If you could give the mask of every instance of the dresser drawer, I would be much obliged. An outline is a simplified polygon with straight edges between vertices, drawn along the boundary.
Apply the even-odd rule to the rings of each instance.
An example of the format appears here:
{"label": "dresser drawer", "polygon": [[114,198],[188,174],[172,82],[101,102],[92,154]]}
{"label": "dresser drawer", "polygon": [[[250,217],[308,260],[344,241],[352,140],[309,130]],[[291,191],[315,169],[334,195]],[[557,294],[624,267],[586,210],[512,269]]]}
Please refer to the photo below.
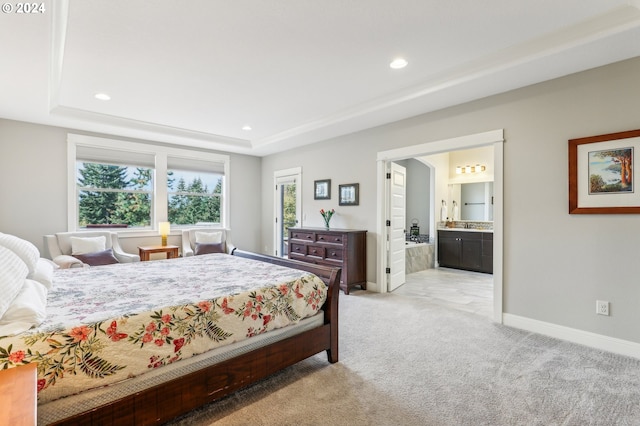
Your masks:
{"label": "dresser drawer", "polygon": [[318,233],[317,236],[317,241],[320,242],[339,244],[343,244],[343,239],[344,239],[343,235],[337,234],[330,234]]}
{"label": "dresser drawer", "polygon": [[310,232],[291,231],[291,238],[294,239],[302,240],[307,241],[314,241],[314,234]]}
{"label": "dresser drawer", "polygon": [[289,246],[289,253],[293,254],[302,255],[302,256],[306,255],[306,248],[307,246],[303,244],[294,243],[290,243]]}
{"label": "dresser drawer", "polygon": [[325,251],[324,247],[316,246],[312,245],[308,245],[307,248],[307,256],[312,257],[324,258],[325,256]]}
{"label": "dresser drawer", "polygon": [[326,259],[331,260],[340,261],[340,263],[343,259],[343,252],[342,248],[326,248]]}

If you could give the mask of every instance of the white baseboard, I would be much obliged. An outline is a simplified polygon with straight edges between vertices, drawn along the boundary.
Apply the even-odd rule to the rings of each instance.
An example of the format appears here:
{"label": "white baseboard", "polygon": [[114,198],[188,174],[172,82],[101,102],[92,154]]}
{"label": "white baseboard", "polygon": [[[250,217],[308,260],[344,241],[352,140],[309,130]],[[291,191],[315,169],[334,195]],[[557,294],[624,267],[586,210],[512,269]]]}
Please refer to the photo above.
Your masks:
{"label": "white baseboard", "polygon": [[519,316],[510,314],[503,314],[503,324],[508,326],[564,340],[601,350],[632,357],[640,359],[640,343],[633,342],[576,329]]}
{"label": "white baseboard", "polygon": [[[377,283],[367,281],[366,286],[367,291],[376,292],[380,293],[381,292],[382,292],[380,288]],[[386,292],[386,288],[385,291],[383,292]]]}

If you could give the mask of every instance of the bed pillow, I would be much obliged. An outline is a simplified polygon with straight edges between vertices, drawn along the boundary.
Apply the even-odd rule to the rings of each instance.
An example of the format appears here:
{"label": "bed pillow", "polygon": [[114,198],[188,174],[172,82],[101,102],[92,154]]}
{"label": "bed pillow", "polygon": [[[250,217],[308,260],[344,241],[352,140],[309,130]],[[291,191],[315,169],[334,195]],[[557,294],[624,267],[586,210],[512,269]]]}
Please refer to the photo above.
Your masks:
{"label": "bed pillow", "polygon": [[112,248],[101,251],[84,254],[78,254],[73,256],[84,263],[93,266],[97,266],[113,264],[119,263],[118,259],[114,256]]}
{"label": "bed pillow", "polygon": [[29,273],[33,273],[36,268],[37,262],[40,257],[39,249],[30,242],[8,234],[0,234],[0,245],[12,251],[24,262],[28,269]]}
{"label": "bed pillow", "polygon": [[106,247],[106,236],[100,236],[96,237],[70,237],[72,248],[72,255],[80,255],[105,251]]}
{"label": "bed pillow", "polygon": [[39,325],[45,320],[46,316],[47,289],[39,283],[29,279],[25,279],[21,290],[16,297],[0,320],[0,336],[7,336],[21,333],[35,326]]}
{"label": "bed pillow", "polygon": [[29,274],[27,278],[34,280],[45,286],[48,291],[52,285],[53,272],[57,267],[54,262],[43,258],[39,258],[37,264],[36,268],[33,273]]}
{"label": "bed pillow", "polygon": [[222,231],[212,232],[195,231],[195,237],[196,243],[209,243],[218,244],[222,242]]}
{"label": "bed pillow", "polygon": [[26,264],[11,250],[1,245],[0,248],[0,320],[20,291],[29,272]]}
{"label": "bed pillow", "polygon": [[215,253],[225,253],[224,243],[196,243],[195,246],[194,254],[197,255]]}
{"label": "bed pillow", "polygon": [[64,269],[80,267],[84,267],[86,265],[82,261],[70,255],[59,255],[54,258],[53,261],[60,269]]}

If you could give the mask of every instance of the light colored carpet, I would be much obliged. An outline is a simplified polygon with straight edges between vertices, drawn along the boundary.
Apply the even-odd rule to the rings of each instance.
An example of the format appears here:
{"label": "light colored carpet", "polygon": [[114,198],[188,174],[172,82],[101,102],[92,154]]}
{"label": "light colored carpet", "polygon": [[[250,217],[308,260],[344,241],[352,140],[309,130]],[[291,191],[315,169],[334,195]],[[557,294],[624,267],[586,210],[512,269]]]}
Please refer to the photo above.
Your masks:
{"label": "light colored carpet", "polygon": [[174,421],[172,425],[554,425],[640,425],[640,360],[616,355],[495,324],[486,317],[433,304],[425,300],[396,295],[355,291],[348,296],[340,295],[340,363],[328,364],[325,353],[314,356],[263,381]]}

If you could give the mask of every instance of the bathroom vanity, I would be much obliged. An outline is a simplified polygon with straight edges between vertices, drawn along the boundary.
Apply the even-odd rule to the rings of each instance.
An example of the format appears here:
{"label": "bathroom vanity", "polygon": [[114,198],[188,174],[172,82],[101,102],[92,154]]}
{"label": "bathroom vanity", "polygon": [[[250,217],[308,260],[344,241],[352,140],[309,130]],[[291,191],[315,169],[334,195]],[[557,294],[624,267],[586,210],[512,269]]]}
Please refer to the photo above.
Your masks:
{"label": "bathroom vanity", "polygon": [[438,260],[439,266],[488,273],[493,273],[493,230],[485,229],[446,228],[438,230]]}

